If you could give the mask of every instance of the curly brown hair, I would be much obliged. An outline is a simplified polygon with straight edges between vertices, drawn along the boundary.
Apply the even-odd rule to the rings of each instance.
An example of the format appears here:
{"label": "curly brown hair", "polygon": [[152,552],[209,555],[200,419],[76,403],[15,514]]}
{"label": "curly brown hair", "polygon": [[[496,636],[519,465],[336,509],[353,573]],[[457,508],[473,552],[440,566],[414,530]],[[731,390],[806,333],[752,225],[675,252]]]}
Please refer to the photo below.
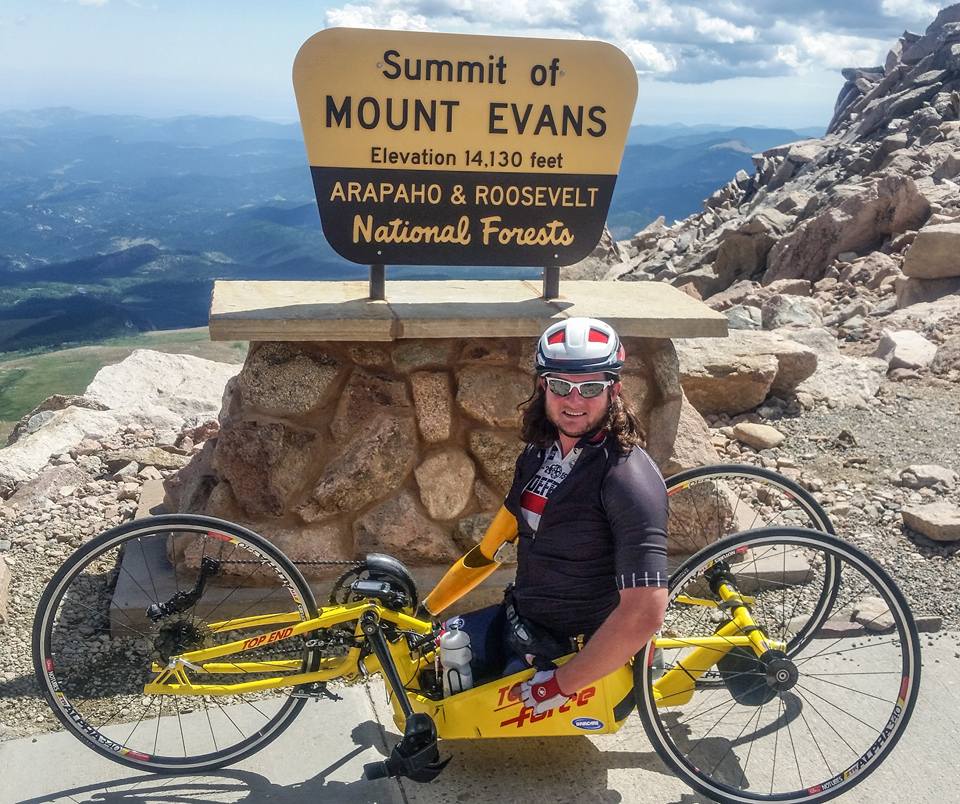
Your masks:
{"label": "curly brown hair", "polygon": [[[620,394],[609,403],[606,416],[599,428],[605,430],[617,444],[621,452],[626,453],[636,446],[646,447],[646,434],[639,417],[629,399],[625,397],[621,388]],[[550,446],[558,437],[557,427],[547,417],[545,405],[545,390],[537,377],[531,396],[517,407],[523,411],[521,425],[521,439],[526,443],[543,447]]]}

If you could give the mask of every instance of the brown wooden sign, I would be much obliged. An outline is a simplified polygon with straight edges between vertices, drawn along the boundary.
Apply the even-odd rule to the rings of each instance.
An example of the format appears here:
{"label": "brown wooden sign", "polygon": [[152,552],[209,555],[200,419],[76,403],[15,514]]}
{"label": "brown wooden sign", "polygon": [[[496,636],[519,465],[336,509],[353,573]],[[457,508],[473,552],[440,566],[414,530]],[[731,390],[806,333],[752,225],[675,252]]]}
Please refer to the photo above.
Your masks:
{"label": "brown wooden sign", "polygon": [[337,253],[357,263],[544,266],[573,264],[591,253],[602,233],[636,99],[636,73],[626,56],[612,45],[596,42],[457,35],[356,29],[328,29],[310,37],[297,55],[292,73],[324,234]]}

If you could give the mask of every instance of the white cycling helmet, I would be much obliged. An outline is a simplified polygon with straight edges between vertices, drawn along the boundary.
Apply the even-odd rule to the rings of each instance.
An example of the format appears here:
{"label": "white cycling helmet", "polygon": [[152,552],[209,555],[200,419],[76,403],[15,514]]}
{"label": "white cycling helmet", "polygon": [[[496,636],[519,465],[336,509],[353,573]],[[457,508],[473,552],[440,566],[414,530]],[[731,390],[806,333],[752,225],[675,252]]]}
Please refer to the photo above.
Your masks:
{"label": "white cycling helmet", "polygon": [[625,358],[625,350],[615,330],[605,322],[593,318],[575,317],[552,325],[540,336],[535,360],[537,374],[551,373],[582,374],[605,372],[616,375],[622,369]]}

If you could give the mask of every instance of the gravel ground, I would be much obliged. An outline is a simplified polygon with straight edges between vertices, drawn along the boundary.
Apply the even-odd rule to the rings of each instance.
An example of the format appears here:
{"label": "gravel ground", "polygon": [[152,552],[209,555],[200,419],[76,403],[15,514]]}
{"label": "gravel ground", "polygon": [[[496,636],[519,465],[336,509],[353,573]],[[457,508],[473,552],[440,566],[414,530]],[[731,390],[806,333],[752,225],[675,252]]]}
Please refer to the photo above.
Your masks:
{"label": "gravel ground", "polygon": [[[944,498],[960,504],[960,487],[912,490],[898,485],[899,471],[911,464],[936,464],[960,470],[960,395],[955,384],[927,377],[885,384],[868,409],[818,407],[802,412],[795,403],[780,410],[770,406],[733,420],[713,421],[715,442],[721,444],[724,461],[762,464],[795,478],[811,490],[826,508],[840,535],[859,545],[885,565],[905,593],[916,615],[938,615],[943,621],[940,632],[926,635],[926,641],[948,637],[947,632],[960,630],[960,600],[955,593],[960,587],[960,543],[935,543],[904,528],[899,511],[904,504]],[[31,663],[32,618],[43,586],[78,543],[135,515],[136,486],[156,470],[111,481],[96,455],[80,455],[75,461],[89,476],[88,482],[22,512],[0,507],[0,516],[4,517],[0,554],[11,570],[9,621],[0,626],[0,740],[48,731],[57,724],[38,694]],[[761,421],[774,426],[787,436],[779,447],[758,453],[724,437],[730,424],[740,420]],[[122,446],[142,446],[154,443],[151,432],[124,434]],[[954,655],[960,659],[959,644]]]}
{"label": "gravel ground", "polygon": [[[33,618],[42,590],[55,571],[81,542],[135,516],[140,486],[145,480],[161,476],[153,466],[144,468],[138,473],[112,480],[106,473],[106,468],[95,454],[56,458],[53,463],[73,463],[84,471],[88,478],[86,483],[60,489],[23,512],[0,505],[0,557],[10,569],[8,621],[0,626],[0,741],[52,729],[57,723],[40,696],[32,669],[31,646]],[[151,431],[128,432],[113,441],[104,443],[103,448],[154,446],[156,442]]]}
{"label": "gravel ground", "polygon": [[757,453],[734,444],[726,459],[766,465],[798,480],[823,504],[839,535],[861,547],[886,567],[908,598],[915,615],[937,615],[943,618],[943,630],[960,629],[960,600],[955,593],[960,587],[960,543],[937,543],[904,527],[900,514],[903,505],[944,499],[960,505],[960,483],[949,489],[938,487],[915,490],[898,485],[901,470],[913,464],[933,464],[960,471],[960,395],[956,384],[928,377],[897,382],[886,381],[868,409],[817,407],[798,415],[744,416],[739,419],[763,422],[774,426],[787,437],[779,447]]}

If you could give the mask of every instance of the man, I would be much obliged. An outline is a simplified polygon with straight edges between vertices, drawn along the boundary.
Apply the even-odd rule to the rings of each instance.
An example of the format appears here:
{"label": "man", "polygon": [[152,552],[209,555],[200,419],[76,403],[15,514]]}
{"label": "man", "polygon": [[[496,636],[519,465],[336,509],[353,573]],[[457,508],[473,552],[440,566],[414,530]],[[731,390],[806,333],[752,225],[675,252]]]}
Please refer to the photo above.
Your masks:
{"label": "man", "polygon": [[[527,445],[517,462],[514,480],[500,513],[480,544],[459,562],[424,603],[434,613],[449,602],[443,592],[445,581],[473,572],[468,588],[486,576],[488,565],[497,566],[488,546],[516,536],[518,548],[516,583],[507,593],[504,604],[466,615],[456,624],[470,634],[479,675],[513,673],[532,663],[540,669],[521,689],[524,702],[539,714],[564,703],[571,694],[622,666],[652,638],[662,622],[667,596],[666,539],[667,497],[662,475],[643,449],[644,435],[639,420],[623,396],[620,378],[625,352],[614,329],[597,319],[573,318],[550,326],[540,338],[536,355],[537,385],[524,411],[521,437]],[[548,661],[570,652],[577,637],[586,645],[558,670]]]}

